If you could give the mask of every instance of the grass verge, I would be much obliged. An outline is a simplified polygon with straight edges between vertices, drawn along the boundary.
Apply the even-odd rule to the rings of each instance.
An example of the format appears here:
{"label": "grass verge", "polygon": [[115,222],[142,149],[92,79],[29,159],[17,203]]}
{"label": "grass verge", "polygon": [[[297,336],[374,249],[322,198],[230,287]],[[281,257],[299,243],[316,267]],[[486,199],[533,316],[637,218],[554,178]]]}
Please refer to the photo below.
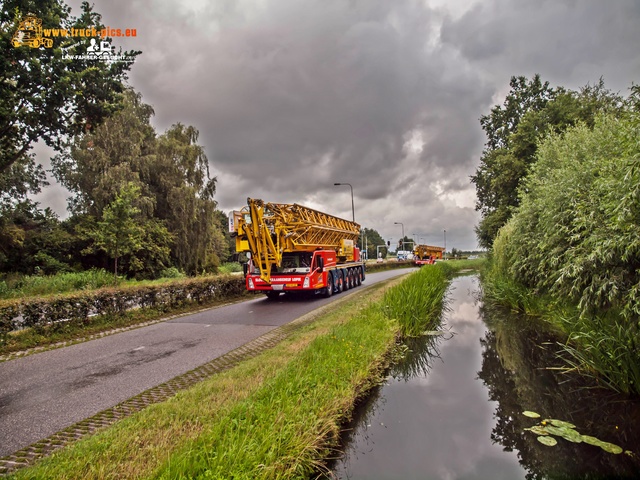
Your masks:
{"label": "grass verge", "polygon": [[[356,402],[381,380],[395,350],[405,316],[394,304],[385,308],[385,296],[404,285],[395,279],[383,284],[377,284],[345,298],[340,305],[294,333],[275,347],[227,371],[215,375],[165,402],[153,405],[132,416],[45,459],[35,466],[16,472],[12,478],[221,478],[249,479],[260,478],[306,478],[323,469],[324,461],[333,454],[338,446],[341,425],[349,419]],[[425,277],[446,285],[455,268],[436,266],[422,269],[408,277],[406,282],[415,282],[417,277]],[[440,295],[445,289],[418,290],[411,288],[401,291],[410,296]],[[440,312],[429,311],[420,330],[439,322]]]}

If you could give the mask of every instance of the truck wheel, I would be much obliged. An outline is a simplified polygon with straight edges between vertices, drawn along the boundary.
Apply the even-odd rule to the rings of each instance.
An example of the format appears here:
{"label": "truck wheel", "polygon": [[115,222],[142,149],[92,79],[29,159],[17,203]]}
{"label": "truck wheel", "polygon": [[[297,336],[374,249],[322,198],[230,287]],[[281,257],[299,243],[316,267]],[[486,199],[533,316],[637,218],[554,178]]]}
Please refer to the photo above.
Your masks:
{"label": "truck wheel", "polygon": [[336,289],[336,293],[339,293],[344,291],[344,279],[341,270],[335,270],[336,280],[336,285],[337,283]]}
{"label": "truck wheel", "polygon": [[363,282],[364,282],[365,278],[365,268],[366,267],[362,266],[360,268],[359,266],[359,271],[360,281]]}
{"label": "truck wheel", "polygon": [[349,282],[349,277],[347,268],[342,270],[343,284],[343,291],[345,291],[349,290],[350,287]]}
{"label": "truck wheel", "polygon": [[265,292],[266,296],[269,300],[276,300],[280,296],[280,292],[276,291],[269,291]]}
{"label": "truck wheel", "polygon": [[332,272],[328,272],[327,277],[327,284],[323,291],[323,297],[328,298],[332,296],[334,292],[334,287],[335,289],[333,274]]}
{"label": "truck wheel", "polygon": [[356,286],[360,286],[361,284],[361,276],[360,269],[359,267],[355,269],[354,268],[354,273],[356,284]]}
{"label": "truck wheel", "polygon": [[353,268],[352,268],[348,270],[349,280],[350,288],[355,288],[356,286],[355,277],[355,273]]}

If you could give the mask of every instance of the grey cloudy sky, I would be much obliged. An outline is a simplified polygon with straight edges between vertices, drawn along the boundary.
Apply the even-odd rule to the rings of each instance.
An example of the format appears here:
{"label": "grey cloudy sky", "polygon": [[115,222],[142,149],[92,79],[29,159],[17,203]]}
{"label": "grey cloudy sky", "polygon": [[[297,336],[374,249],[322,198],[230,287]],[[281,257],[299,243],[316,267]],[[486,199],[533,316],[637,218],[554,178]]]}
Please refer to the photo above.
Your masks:
{"label": "grey cloudy sky", "polygon": [[[478,118],[505,99],[511,75],[540,76],[553,85],[576,89],[604,78],[606,87],[625,96],[633,82],[640,82],[640,2],[636,0],[491,0],[473,1],[421,0],[94,0],[95,10],[103,15],[103,23],[114,28],[136,28],[136,38],[114,38],[114,46],[144,51],[131,70],[129,82],[155,110],[154,124],[160,133],[177,121],[197,127],[218,184],[216,198],[222,211],[242,208],[248,196],[275,202],[299,203],[346,218],[352,217],[349,187],[333,187],[334,181],[353,184],[356,221],[395,242],[401,235],[401,221],[406,235],[440,246],[447,230],[447,248],[475,249],[475,190],[468,177],[476,170],[485,141]],[[68,193],[53,186],[37,198],[63,214]],[[73,1],[73,14],[79,14],[79,1]]]}

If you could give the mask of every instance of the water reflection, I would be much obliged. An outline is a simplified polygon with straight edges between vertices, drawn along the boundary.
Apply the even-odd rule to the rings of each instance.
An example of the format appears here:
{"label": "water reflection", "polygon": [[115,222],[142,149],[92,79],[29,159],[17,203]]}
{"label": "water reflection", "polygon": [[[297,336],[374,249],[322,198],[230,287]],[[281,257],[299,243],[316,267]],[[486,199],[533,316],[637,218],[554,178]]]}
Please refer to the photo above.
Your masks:
{"label": "water reflection", "polygon": [[552,339],[546,338],[534,321],[485,309],[473,298],[479,287],[477,277],[460,277],[453,282],[449,311],[441,328],[447,329],[452,335],[423,337],[408,344],[410,352],[401,363],[393,367],[385,385],[378,387],[357,411],[345,434],[343,456],[333,467],[333,478],[350,479],[410,479],[415,478],[496,479],[635,478],[640,469],[637,459],[624,455],[613,455],[587,444],[574,444],[560,439],[556,447],[547,447],[537,442],[535,434],[522,430],[538,422],[520,414],[525,410],[533,410],[548,418],[557,418],[574,423],[579,431],[619,445],[626,449],[639,452],[640,434],[634,427],[640,424],[640,411],[638,403],[598,390],[584,390],[578,380],[547,369],[556,363]]}
{"label": "water reflection", "polygon": [[404,359],[409,365],[396,367],[386,382],[359,411],[360,415],[351,426],[350,439],[346,444],[344,456],[334,468],[335,478],[352,479],[410,479],[415,478],[516,479],[525,477],[516,455],[489,441],[493,425],[493,402],[489,402],[486,387],[477,380],[477,372],[481,366],[481,346],[478,340],[484,335],[485,329],[471,292],[477,288],[477,280],[473,276],[455,279],[450,300],[450,310],[445,318],[444,327],[454,334],[447,337],[423,337],[425,358],[418,354],[421,348],[414,344],[410,345],[415,354]]}
{"label": "water reflection", "polygon": [[496,422],[490,438],[510,450],[516,450],[529,479],[602,478],[638,478],[640,474],[640,462],[637,457],[610,454],[597,447],[560,440],[556,447],[546,447],[538,442],[535,435],[522,429],[538,423],[520,414],[524,410],[534,410],[546,418],[555,418],[572,422],[580,433],[620,445],[624,449],[640,453],[640,403],[626,397],[596,388],[575,375],[564,375],[547,367],[559,366],[556,341],[546,335],[536,319],[515,316],[509,313],[481,308],[480,314],[490,329],[481,341],[483,348],[483,364],[478,376],[488,388],[491,400],[497,401]]}

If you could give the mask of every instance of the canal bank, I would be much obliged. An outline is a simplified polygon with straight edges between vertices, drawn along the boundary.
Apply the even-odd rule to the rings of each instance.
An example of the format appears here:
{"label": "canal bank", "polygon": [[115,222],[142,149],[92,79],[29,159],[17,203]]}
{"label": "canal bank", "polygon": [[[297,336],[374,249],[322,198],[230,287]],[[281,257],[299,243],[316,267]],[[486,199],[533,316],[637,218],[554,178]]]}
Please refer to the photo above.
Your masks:
{"label": "canal bank", "polygon": [[[637,401],[599,389],[593,389],[581,379],[552,370],[557,364],[555,340],[546,336],[533,319],[484,308],[479,298],[479,284],[476,276],[454,278],[449,295],[449,310],[440,329],[446,333],[440,336],[429,335],[408,344],[411,352],[403,361],[393,366],[386,381],[356,410],[353,421],[345,430],[343,456],[332,467],[332,477],[341,479],[450,478],[479,479],[558,478],[636,478],[640,468],[637,453],[640,449],[640,435],[636,427],[640,422],[640,406]],[[528,429],[540,424],[544,419],[571,422],[575,427],[570,429],[582,435],[620,446],[623,452],[615,455],[585,441],[575,443],[556,435],[544,435],[557,441],[556,446],[546,446],[538,440],[538,435]],[[524,415],[524,411],[534,411],[542,416],[537,420]]]}

